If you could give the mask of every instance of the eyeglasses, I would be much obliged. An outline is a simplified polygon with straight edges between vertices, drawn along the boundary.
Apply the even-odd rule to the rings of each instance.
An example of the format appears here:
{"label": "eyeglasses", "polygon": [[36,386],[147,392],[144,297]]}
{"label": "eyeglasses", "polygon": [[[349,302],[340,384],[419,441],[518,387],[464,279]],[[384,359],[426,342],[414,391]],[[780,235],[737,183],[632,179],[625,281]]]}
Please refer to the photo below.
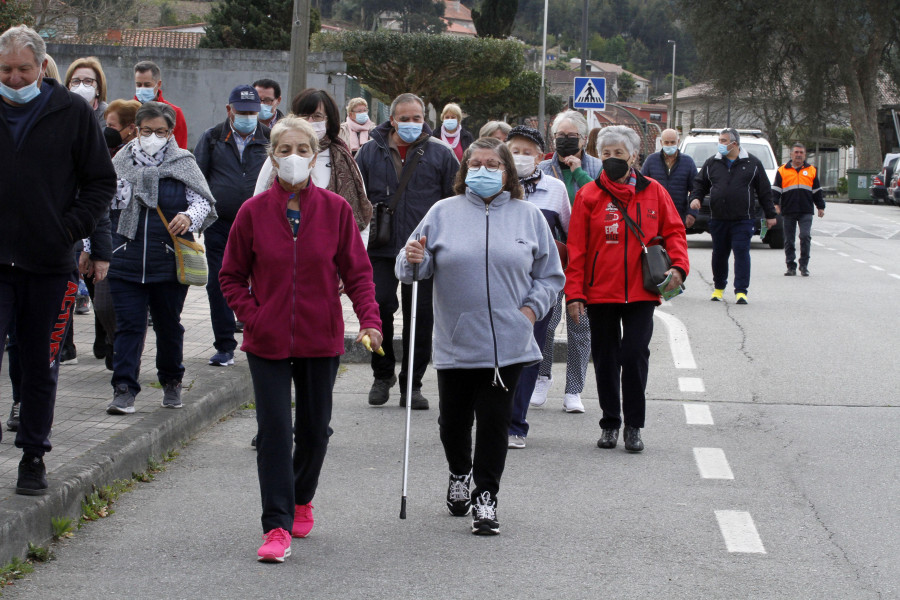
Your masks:
{"label": "eyeglasses", "polygon": [[70,86],[77,86],[83,83],[85,85],[89,87],[94,87],[97,81],[92,78],[85,78],[81,79],[77,78],[70,79]]}
{"label": "eyeglasses", "polygon": [[467,162],[468,168],[474,170],[478,169],[483,166],[490,172],[496,172],[504,166],[502,162],[496,161],[489,161],[482,163],[476,160],[471,160]]}
{"label": "eyeglasses", "polygon": [[171,130],[162,128],[160,129],[154,130],[147,127],[142,127],[139,131],[141,136],[146,137],[152,135],[154,135],[159,138],[166,138],[169,134]]}
{"label": "eyeglasses", "polygon": [[312,113],[314,114],[298,115],[303,119],[309,122],[321,122],[326,121],[327,117],[321,113]]}
{"label": "eyeglasses", "polygon": [[276,100],[275,98],[260,98],[261,105],[262,104],[263,104],[271,106]]}
{"label": "eyeglasses", "polygon": [[578,139],[581,137],[580,134],[576,133],[572,133],[568,134],[560,134],[556,135],[555,139],[559,140],[568,139]]}

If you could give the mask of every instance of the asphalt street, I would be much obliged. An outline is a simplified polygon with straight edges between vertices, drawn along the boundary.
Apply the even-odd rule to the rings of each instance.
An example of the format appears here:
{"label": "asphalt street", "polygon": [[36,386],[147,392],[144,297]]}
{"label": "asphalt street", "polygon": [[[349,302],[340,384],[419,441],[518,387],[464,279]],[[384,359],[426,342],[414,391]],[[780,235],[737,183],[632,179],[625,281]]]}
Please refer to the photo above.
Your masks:
{"label": "asphalt street", "polygon": [[116,504],[114,516],[89,525],[55,548],[57,558],[2,592],[5,598],[449,598],[453,597],[564,598],[662,598],[859,599],[900,597],[900,529],[897,434],[900,429],[896,367],[900,281],[900,207],[832,204],[815,224],[810,278],[784,276],[784,253],[755,242],[749,306],[737,306],[730,288],[723,303],[711,303],[710,237],[689,237],[692,268],[685,294],[659,309],[653,337],[644,453],[597,449],[599,409],[592,375],[583,394],[587,413],[575,415],[562,412],[562,364],[555,365],[556,381],[545,408],[530,410],[528,447],[510,451],[499,497],[500,536],[484,538],[469,534],[469,518],[450,518],[443,505],[448,473],[438,437],[436,380],[430,368],[423,388],[433,410],[413,413],[408,520],[399,520],[404,414],[397,406],[397,388],[390,404],[374,409],[365,402],[371,374],[365,364],[346,365],[337,381],[331,443],[314,505],[316,525],[309,539],[293,541],[293,555],[281,566],[254,561],[261,538],[259,497],[251,439],[255,431],[254,411],[241,411],[198,436],[153,482],[140,485]]}

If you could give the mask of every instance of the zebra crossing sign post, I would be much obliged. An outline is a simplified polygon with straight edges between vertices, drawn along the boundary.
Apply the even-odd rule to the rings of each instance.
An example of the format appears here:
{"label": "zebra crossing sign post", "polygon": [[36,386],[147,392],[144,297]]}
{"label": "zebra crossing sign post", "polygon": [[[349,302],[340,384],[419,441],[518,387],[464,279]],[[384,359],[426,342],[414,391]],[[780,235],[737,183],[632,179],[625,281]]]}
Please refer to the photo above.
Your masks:
{"label": "zebra crossing sign post", "polygon": [[606,84],[606,79],[603,77],[576,77],[574,81],[574,86],[573,107],[578,108],[592,110],[605,110]]}

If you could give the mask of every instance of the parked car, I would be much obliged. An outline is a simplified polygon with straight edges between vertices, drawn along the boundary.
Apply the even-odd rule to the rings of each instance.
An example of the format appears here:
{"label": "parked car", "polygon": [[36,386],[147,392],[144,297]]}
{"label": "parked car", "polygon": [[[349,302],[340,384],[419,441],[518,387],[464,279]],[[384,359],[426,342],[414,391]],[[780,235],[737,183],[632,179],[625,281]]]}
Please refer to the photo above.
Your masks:
{"label": "parked car", "polygon": [[870,196],[876,201],[888,202],[893,200],[893,196],[887,191],[900,164],[900,153],[887,153],[883,162],[883,167],[879,174],[873,177],[873,184],[870,188]]}
{"label": "parked car", "polygon": [[887,188],[887,202],[896,205],[900,205],[900,169],[896,169]]}
{"label": "parked car", "polygon": [[[719,129],[698,129],[694,128],[683,138],[679,150],[693,159],[699,170],[706,160],[717,153],[717,148]],[[760,160],[771,184],[773,183],[779,166],[769,143],[764,137],[761,130],[753,129],[751,130],[737,130],[741,137],[741,147]],[[686,230],[688,234],[708,232],[710,215],[709,195],[703,201],[699,214],[692,227]],[[774,249],[782,249],[784,244],[782,216],[778,215],[776,225],[767,231],[762,240]],[[761,234],[761,225],[765,215],[757,202],[756,213],[756,235]]]}

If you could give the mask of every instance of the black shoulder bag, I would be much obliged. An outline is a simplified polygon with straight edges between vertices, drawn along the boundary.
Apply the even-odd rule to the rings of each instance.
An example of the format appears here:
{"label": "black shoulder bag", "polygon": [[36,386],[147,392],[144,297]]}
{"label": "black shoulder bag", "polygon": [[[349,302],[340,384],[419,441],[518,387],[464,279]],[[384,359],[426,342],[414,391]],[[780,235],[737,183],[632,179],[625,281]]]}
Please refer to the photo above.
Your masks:
{"label": "black shoulder bag", "polygon": [[631,219],[622,203],[607,189],[598,183],[602,189],[609,194],[633,235],[637,238],[642,247],[642,256],[641,254],[643,286],[646,291],[661,296],[659,286],[666,278],[666,273],[672,266],[671,261],[663,245],[664,239],[660,236],[652,237],[650,246],[645,245],[643,241],[643,233],[637,224]]}
{"label": "black shoulder bag", "polygon": [[391,244],[392,239],[392,217],[403,195],[415,168],[424,152],[424,147],[420,146],[402,171],[401,179],[390,203],[378,202],[373,207],[373,214],[368,248],[375,249]]}

